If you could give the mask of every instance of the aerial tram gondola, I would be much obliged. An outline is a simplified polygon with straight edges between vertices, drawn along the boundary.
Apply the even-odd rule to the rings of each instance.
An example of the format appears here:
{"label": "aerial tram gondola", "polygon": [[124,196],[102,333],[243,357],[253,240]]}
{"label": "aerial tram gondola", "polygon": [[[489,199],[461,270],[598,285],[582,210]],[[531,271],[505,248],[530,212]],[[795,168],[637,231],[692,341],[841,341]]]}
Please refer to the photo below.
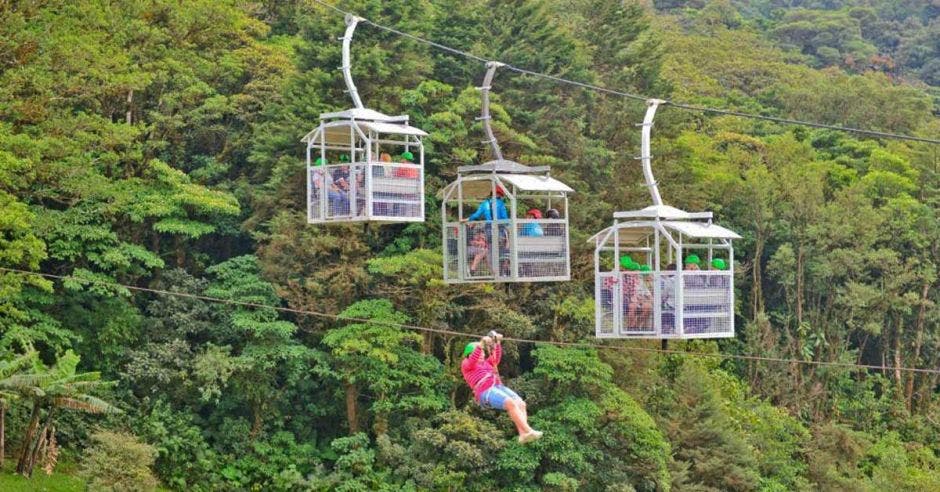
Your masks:
{"label": "aerial tram gondola", "polygon": [[389,116],[364,107],[351,76],[350,45],[353,33],[360,17],[346,16],[346,32],[342,39],[342,73],[354,107],[344,111],[320,114],[320,125],[302,138],[306,148],[308,223],[382,222],[387,223],[424,222],[424,150],[422,139],[427,133],[409,125],[409,116]]}
{"label": "aerial tram gondola", "polygon": [[444,252],[444,278],[446,283],[570,281],[570,268],[568,222],[568,195],[574,191],[562,182],[551,177],[549,166],[529,167],[505,158],[490,125],[489,98],[490,87],[495,71],[502,64],[489,61],[481,90],[482,108],[480,119],[495,159],[480,165],[458,167],[457,179],[440,191]]}
{"label": "aerial tram gondola", "polygon": [[597,338],[639,338],[664,339],[728,338],[734,336],[733,241],[741,237],[732,231],[712,223],[712,212],[688,212],[663,204],[651,167],[650,134],[654,116],[661,100],[650,100],[642,126],[641,155],[644,177],[654,204],[641,210],[615,212],[613,225],[601,231],[588,240],[595,246],[595,290],[596,334]]}

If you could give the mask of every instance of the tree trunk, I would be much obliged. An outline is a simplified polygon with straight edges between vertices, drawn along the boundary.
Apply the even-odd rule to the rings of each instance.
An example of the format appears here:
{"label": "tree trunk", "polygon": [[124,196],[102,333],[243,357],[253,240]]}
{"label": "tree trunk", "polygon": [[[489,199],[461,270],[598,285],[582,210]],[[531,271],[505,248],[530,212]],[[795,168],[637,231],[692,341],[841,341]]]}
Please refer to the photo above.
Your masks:
{"label": "tree trunk", "polygon": [[751,297],[752,319],[756,320],[759,313],[763,312],[764,308],[762,289],[762,279],[761,260],[764,243],[763,235],[759,231],[755,242],[754,257],[752,269],[752,290]]}
{"label": "tree trunk", "polygon": [[[373,425],[373,430],[377,436],[387,434],[389,426],[388,423],[389,419],[388,412],[384,411],[376,412],[375,417],[375,421]],[[380,403],[386,400],[386,396],[384,393],[379,395],[377,402]]]}
{"label": "tree trunk", "polygon": [[132,89],[128,92],[127,101],[126,122],[127,126],[132,124],[132,117],[133,115],[132,110],[132,106],[134,94],[134,90]]}
{"label": "tree trunk", "polygon": [[[925,328],[926,310],[930,285],[930,281],[925,281],[923,285],[917,319],[915,325],[915,339],[913,352],[911,362],[916,366],[920,357],[922,348]],[[908,376],[905,392],[906,404],[909,412],[913,412],[913,398],[916,374],[911,372]]]}
{"label": "tree trunk", "polygon": [[51,410],[42,429],[39,434],[30,454],[25,472],[26,477],[31,477],[35,466],[39,459],[39,457],[45,450],[50,436],[48,435],[53,416]]}
{"label": "tree trunk", "polygon": [[347,381],[345,384],[345,394],[347,417],[350,435],[360,432],[358,417],[358,388],[354,383]]}
{"label": "tree trunk", "polygon": [[5,417],[6,407],[4,403],[0,400],[0,469],[1,471],[5,463]]}
{"label": "tree trunk", "polygon": [[161,239],[160,232],[154,231],[151,240],[151,251],[160,257]]}
{"label": "tree trunk", "polygon": [[31,446],[37,429],[39,424],[41,407],[38,401],[34,403],[29,423],[23,438],[23,443],[16,469],[16,473],[24,474],[30,454]]}
{"label": "tree trunk", "polygon": [[176,266],[179,268],[184,268],[186,261],[186,251],[184,243],[181,236],[178,235],[174,237],[174,245],[176,252]]}
{"label": "tree trunk", "polygon": [[[940,373],[933,373],[933,374],[925,377],[923,382],[919,391],[920,399],[920,408],[925,411],[928,410],[931,402],[930,395],[940,382]],[[930,362],[926,367],[937,367],[940,363],[940,352],[937,352]]]}
{"label": "tree trunk", "polygon": [[252,405],[252,409],[253,419],[252,426],[249,437],[253,440],[259,435],[262,429],[263,421],[262,415],[263,413],[262,404],[255,402]]}
{"label": "tree trunk", "polygon": [[901,369],[902,365],[901,342],[902,334],[901,332],[903,317],[898,313],[896,323],[893,346],[894,370],[894,377],[900,396],[900,390],[903,388],[902,373]]}
{"label": "tree trunk", "polygon": [[805,254],[804,247],[801,243],[797,248],[795,290],[795,305],[797,325],[798,327],[802,325],[803,319],[803,307],[804,302],[803,298],[804,294],[804,270]]}
{"label": "tree trunk", "polygon": [[35,466],[38,461],[40,456],[46,449],[49,439],[49,434],[54,417],[55,409],[53,408],[48,411],[47,418],[41,430],[30,454],[25,472],[26,477],[31,477]]}
{"label": "tree trunk", "polygon": [[421,353],[425,355],[430,355],[432,351],[432,333],[428,332],[424,332],[422,342],[421,349]]}

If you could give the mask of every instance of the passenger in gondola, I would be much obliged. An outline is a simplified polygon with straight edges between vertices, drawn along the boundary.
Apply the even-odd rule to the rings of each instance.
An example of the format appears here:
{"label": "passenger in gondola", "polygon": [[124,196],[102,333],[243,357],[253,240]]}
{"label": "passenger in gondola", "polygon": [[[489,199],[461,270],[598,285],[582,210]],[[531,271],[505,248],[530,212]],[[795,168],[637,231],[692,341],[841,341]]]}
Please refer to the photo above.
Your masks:
{"label": "passenger in gondola", "polygon": [[[509,217],[506,206],[504,201],[505,191],[501,186],[497,185],[495,191],[495,196],[481,202],[476,211],[463,221],[481,221],[492,222],[494,219],[498,221],[506,221]],[[509,273],[509,236],[506,223],[500,223],[498,227],[500,268],[500,274],[507,277]],[[488,223],[484,228],[487,242],[492,241],[492,230]]]}
{"label": "passenger in gondola", "polygon": [[[723,275],[714,275],[709,277],[709,286],[715,288],[722,288],[727,289],[729,284],[729,280],[727,276]],[[711,262],[710,266],[711,266],[710,270],[720,272],[727,270],[727,263],[722,258],[714,258]]]}
{"label": "passenger in gondola", "polygon": [[606,276],[601,281],[601,299],[602,305],[606,312],[610,312],[613,313],[613,301],[615,297],[615,288],[619,281],[616,276]]}
{"label": "passenger in gondola", "polygon": [[624,255],[621,259],[621,267],[624,271],[622,275],[622,288],[623,312],[625,328],[629,330],[635,330],[644,328],[648,323],[648,314],[651,308],[650,301],[642,296],[640,284],[641,283],[639,271],[641,267],[630,256]]}
{"label": "passenger in gondola", "polygon": [[320,157],[315,160],[314,164],[315,168],[311,172],[311,198],[314,202],[318,200],[324,185],[324,172],[322,168],[327,162],[324,158]]}
{"label": "passenger in gondola", "polygon": [[[415,182],[420,178],[420,173],[419,168],[410,166],[402,166],[396,168],[396,176]],[[413,164],[415,158],[412,152],[406,150],[398,156],[397,162],[403,164]],[[415,215],[418,205],[399,205],[397,214]],[[408,192],[401,193],[400,198],[409,201],[414,201],[418,199],[416,194]],[[410,187],[405,185],[403,188],[407,191]]]}
{"label": "passenger in gondola", "polygon": [[[396,167],[394,176],[411,179],[415,179],[419,177],[419,172],[417,168],[411,167]],[[412,152],[408,151],[404,151],[398,158],[398,163],[411,164],[414,160],[414,156]]]}
{"label": "passenger in gondola", "polygon": [[698,273],[701,271],[701,259],[695,254],[686,255],[683,268],[685,272],[684,279],[684,284],[685,288],[701,288],[707,285],[706,276]]}
{"label": "passenger in gondola", "polygon": [[639,266],[638,270],[639,280],[636,292],[635,303],[637,307],[638,322],[639,328],[648,329],[652,328],[653,296],[653,276],[649,265],[644,264]]}
{"label": "passenger in gondola", "polygon": [[[564,235],[564,228],[562,224],[554,223],[549,223],[544,226],[545,235],[554,237]],[[557,220],[561,218],[558,210],[554,208],[550,208],[545,211],[545,218],[551,220]]]}
{"label": "passenger in gondola", "polygon": [[699,297],[689,296],[689,289],[700,289],[707,288],[709,275],[702,273],[701,267],[702,263],[701,259],[695,254],[689,254],[684,261],[684,289],[683,293],[684,303],[683,308],[684,332],[688,334],[704,333],[709,329],[710,321],[701,314],[714,311],[717,307]]}
{"label": "passenger in gondola", "polygon": [[496,220],[505,220],[509,218],[506,206],[504,201],[505,191],[501,186],[497,185],[495,191],[495,196],[481,202],[475,212],[463,220],[465,221],[490,221],[494,220],[494,211]]}
{"label": "passenger in gondola", "polygon": [[356,215],[363,215],[366,211],[366,198],[367,188],[365,184],[365,179],[366,167],[361,165],[359,166],[351,166],[353,175],[354,176],[356,204]]}
{"label": "passenger in gondola", "polygon": [[[522,236],[540,237],[544,235],[541,225],[537,222],[525,222],[523,226],[521,233]],[[538,220],[542,218],[542,215],[540,210],[533,208],[526,213],[526,220]]]}
{"label": "passenger in gondola", "polygon": [[330,179],[328,191],[329,204],[331,215],[336,216],[347,215],[350,213],[349,208],[350,204],[349,199],[350,186],[349,179],[349,170],[348,166],[337,166],[328,173]]}
{"label": "passenger in gondola", "polygon": [[486,259],[489,251],[486,235],[482,232],[475,232],[472,237],[468,246],[468,257],[472,258],[469,268],[471,275],[479,274],[480,268],[487,265]]}

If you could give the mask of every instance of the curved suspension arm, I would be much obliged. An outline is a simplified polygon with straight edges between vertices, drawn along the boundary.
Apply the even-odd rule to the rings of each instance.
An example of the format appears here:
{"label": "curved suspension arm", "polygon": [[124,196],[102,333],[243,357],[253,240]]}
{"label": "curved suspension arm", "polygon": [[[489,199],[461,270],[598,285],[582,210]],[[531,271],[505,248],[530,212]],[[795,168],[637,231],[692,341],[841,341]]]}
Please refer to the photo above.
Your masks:
{"label": "curved suspension arm", "polygon": [[652,159],[650,147],[651,131],[655,114],[659,105],[665,101],[650,98],[647,102],[647,110],[642,124],[641,141],[641,154],[639,158],[642,162],[643,171],[646,184],[650,191],[653,204],[659,206],[663,204],[658,188],[658,185],[653,176],[651,165],[651,159]]}
{"label": "curved suspension arm", "polygon": [[495,73],[496,69],[504,65],[503,63],[491,61],[486,64],[487,70],[482,87],[479,88],[481,92],[482,105],[481,116],[477,119],[481,120],[488,140],[482,143],[487,143],[491,146],[496,160],[503,160],[503,156],[498,142],[492,130],[490,121],[491,117],[489,109],[490,100],[489,99],[489,94],[491,87],[491,83]]}
{"label": "curved suspension arm", "polygon": [[356,87],[352,79],[351,73],[350,46],[353,34],[358,23],[362,19],[358,17],[350,15],[346,15],[345,20],[347,26],[342,41],[342,66],[341,68],[347,88],[347,92],[349,93],[355,107],[360,109],[364,107],[362,103]]}

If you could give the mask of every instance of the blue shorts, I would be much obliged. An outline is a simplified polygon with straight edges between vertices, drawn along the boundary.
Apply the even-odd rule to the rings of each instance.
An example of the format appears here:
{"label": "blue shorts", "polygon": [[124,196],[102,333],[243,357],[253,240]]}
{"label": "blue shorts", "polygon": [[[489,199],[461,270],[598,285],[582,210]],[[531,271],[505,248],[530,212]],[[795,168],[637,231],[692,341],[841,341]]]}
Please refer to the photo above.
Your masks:
{"label": "blue shorts", "polygon": [[480,404],[483,408],[487,408],[500,410],[504,410],[505,402],[508,399],[514,399],[522,401],[522,398],[512,390],[502,384],[493,386],[480,395]]}

